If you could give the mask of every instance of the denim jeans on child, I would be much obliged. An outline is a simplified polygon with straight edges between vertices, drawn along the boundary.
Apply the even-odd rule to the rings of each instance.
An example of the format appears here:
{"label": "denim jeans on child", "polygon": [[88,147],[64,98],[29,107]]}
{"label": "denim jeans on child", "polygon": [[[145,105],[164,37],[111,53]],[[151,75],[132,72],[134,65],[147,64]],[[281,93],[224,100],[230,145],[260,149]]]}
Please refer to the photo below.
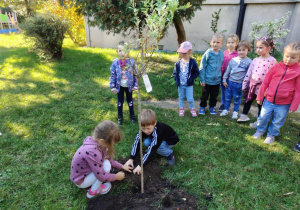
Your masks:
{"label": "denim jeans on child", "polygon": [[278,136],[280,132],[280,128],[284,125],[285,120],[289,111],[290,104],[286,105],[277,105],[272,103],[265,99],[263,103],[262,109],[259,118],[258,116],[257,130],[260,131],[264,132],[267,130],[268,124],[272,115],[273,115],[272,120],[268,129],[267,137],[268,136]]}
{"label": "denim jeans on child", "polygon": [[186,95],[187,100],[189,104],[189,107],[190,109],[195,108],[194,100],[193,95],[193,86],[179,85],[181,86],[178,86],[179,103],[179,107],[181,108],[184,107],[184,103],[185,95]]}
{"label": "denim jeans on child", "polygon": [[[169,145],[164,141],[163,140],[157,151],[157,155],[158,154],[162,156],[168,157],[173,151],[171,148],[175,146],[173,145]],[[147,148],[151,145],[152,139],[149,137],[144,140],[144,144]]]}
{"label": "denim jeans on child", "polygon": [[234,105],[233,111],[239,112],[239,107],[241,103],[241,98],[243,93],[242,92],[242,83],[236,83],[229,80],[228,81],[228,87],[226,88],[225,97],[225,109],[228,110],[229,110],[231,101],[233,97]]}
{"label": "denim jeans on child", "polygon": [[225,95],[226,89],[222,82],[221,82],[220,86],[221,92],[221,104],[225,105]]}

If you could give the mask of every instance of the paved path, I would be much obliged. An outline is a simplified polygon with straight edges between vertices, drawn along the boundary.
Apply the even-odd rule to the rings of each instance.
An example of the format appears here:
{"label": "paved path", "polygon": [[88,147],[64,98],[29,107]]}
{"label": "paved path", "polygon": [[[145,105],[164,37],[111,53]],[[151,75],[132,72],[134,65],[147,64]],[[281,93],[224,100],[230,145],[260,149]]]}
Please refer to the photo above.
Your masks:
{"label": "paved path", "polygon": [[[152,100],[143,101],[142,104],[144,105],[148,105],[156,107],[159,107],[167,109],[178,109],[178,100],[171,99],[167,100],[162,100],[158,101],[151,99]],[[251,116],[257,116],[257,111],[258,111],[256,106],[252,105],[250,110],[249,113],[253,115]],[[195,101],[195,107],[198,114],[199,106],[199,101]],[[189,107],[187,101],[185,101],[185,109],[187,109],[188,111]],[[243,109],[243,104],[241,104],[239,114],[241,114]],[[220,102],[218,102],[216,108],[218,109],[220,106]],[[300,113],[300,106],[299,106],[297,111],[296,112]],[[233,103],[231,106],[230,112],[232,113]]]}

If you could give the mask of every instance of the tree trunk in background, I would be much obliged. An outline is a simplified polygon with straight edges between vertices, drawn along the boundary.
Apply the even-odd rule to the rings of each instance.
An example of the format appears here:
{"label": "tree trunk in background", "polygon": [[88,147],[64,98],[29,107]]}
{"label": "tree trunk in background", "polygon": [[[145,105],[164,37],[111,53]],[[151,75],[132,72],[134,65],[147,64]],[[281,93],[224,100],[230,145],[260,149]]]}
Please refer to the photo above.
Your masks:
{"label": "tree trunk in background", "polygon": [[173,21],[173,23],[176,29],[177,35],[177,36],[178,45],[179,47],[182,42],[186,41],[186,36],[184,27],[181,19],[179,18],[181,17],[174,16]]}
{"label": "tree trunk in background", "polygon": [[25,5],[27,13],[27,17],[31,16],[32,15],[31,12],[32,14],[31,9],[29,3],[29,1],[27,0],[25,0]]}

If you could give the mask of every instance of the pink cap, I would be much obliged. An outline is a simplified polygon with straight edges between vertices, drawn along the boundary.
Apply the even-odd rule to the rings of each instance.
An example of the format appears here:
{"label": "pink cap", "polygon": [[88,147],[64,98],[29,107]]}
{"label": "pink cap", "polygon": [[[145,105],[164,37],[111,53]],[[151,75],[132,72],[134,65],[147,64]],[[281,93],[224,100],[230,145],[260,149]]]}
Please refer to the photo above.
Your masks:
{"label": "pink cap", "polygon": [[181,43],[179,49],[178,48],[177,52],[185,53],[192,49],[192,44],[188,41],[184,41],[186,42]]}

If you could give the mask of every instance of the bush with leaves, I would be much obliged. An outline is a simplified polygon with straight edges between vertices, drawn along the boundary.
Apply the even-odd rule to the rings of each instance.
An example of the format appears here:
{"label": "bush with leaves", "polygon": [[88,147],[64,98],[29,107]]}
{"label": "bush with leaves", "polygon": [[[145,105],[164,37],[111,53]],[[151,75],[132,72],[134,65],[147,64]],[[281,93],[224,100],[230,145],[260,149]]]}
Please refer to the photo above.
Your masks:
{"label": "bush with leaves", "polygon": [[285,28],[286,21],[289,19],[292,13],[291,11],[288,11],[280,20],[276,19],[272,21],[266,22],[256,22],[252,23],[252,30],[249,34],[249,38],[250,36],[252,40],[252,49],[254,50],[255,39],[258,37],[260,38],[264,36],[271,38],[274,42],[275,49],[274,47],[271,53],[273,56],[276,52],[276,50],[280,50],[280,47],[283,43],[277,40],[284,39],[290,31],[289,29]]}
{"label": "bush with leaves", "polygon": [[34,43],[33,50],[37,52],[37,55],[42,59],[48,60],[51,59],[61,59],[62,55],[62,46],[65,34],[68,28],[68,23],[65,21],[60,20],[60,19],[52,14],[39,14],[34,17],[30,17],[26,19],[25,23],[22,24],[21,27],[24,31],[25,35],[33,39]]}

